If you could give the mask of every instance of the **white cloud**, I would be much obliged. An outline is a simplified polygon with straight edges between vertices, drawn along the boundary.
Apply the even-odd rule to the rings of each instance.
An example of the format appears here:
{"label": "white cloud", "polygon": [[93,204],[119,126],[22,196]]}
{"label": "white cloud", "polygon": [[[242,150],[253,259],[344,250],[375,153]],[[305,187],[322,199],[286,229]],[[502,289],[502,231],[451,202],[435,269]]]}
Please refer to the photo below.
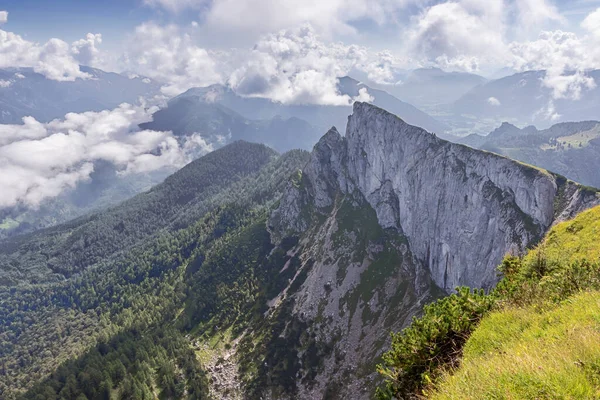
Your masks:
{"label": "white cloud", "polygon": [[589,14],[581,23],[581,27],[590,33],[600,39],[600,8],[599,8]]}
{"label": "white cloud", "polygon": [[586,70],[600,66],[600,52],[590,43],[588,38],[581,38],[572,32],[554,31],[541,32],[537,40],[525,42],[514,42],[509,45],[512,56],[511,66],[517,70],[546,70],[546,74],[543,80],[545,86],[552,89],[554,99],[564,98],[579,99],[582,91],[596,86],[593,79],[585,74]]}
{"label": "white cloud", "polygon": [[500,106],[501,104],[501,102],[495,97],[489,97],[487,100],[488,104],[492,105],[493,106]]}
{"label": "white cloud", "polygon": [[284,29],[290,29],[307,23],[312,25],[319,33],[328,35],[332,33],[351,34],[357,31],[351,23],[360,20],[370,20],[380,25],[393,19],[394,12],[409,3],[419,3],[415,0],[253,0],[144,0],[145,4],[155,7],[161,7],[169,11],[177,13],[187,9],[203,10],[204,20],[210,31],[228,34],[234,32],[238,35],[250,35],[254,39],[263,34]]}
{"label": "white cloud", "polygon": [[547,105],[539,110],[534,114],[532,119],[536,120],[537,116],[547,120],[553,121],[557,121],[561,116],[556,110],[553,100],[550,100]]}
{"label": "white cloud", "polygon": [[154,109],[124,104],[115,109],[98,112],[70,113],[63,119],[43,124],[30,117],[24,117],[24,125],[0,125],[0,185],[4,188],[0,194],[0,207],[14,206],[20,202],[35,207],[45,198],[52,197],[88,178],[93,169],[93,162],[100,160],[111,162],[123,173],[146,172],[167,166],[180,167],[190,161],[192,156],[213,150],[202,138],[194,137],[181,144],[169,133],[138,129],[138,124],[149,121]]}
{"label": "white cloud", "polygon": [[92,61],[91,56],[97,56],[98,51],[95,47],[95,43],[100,43],[101,39],[100,35],[88,34],[86,38],[76,42],[71,46],[59,39],[54,38],[42,45],[28,41],[16,34],[8,31],[0,30],[0,68],[15,67],[33,67],[34,71],[43,75],[48,79],[60,81],[73,81],[78,78],[87,79],[92,76],[80,71],[77,57],[81,57],[81,60]]}
{"label": "white cloud", "polygon": [[12,85],[12,81],[6,80],[0,80],[0,88],[7,88]]}
{"label": "white cloud", "polygon": [[368,93],[368,89],[363,87],[359,89],[359,94],[353,98],[353,101],[364,102],[372,102],[376,99],[373,96]]}
{"label": "white cloud", "polygon": [[103,62],[101,59],[102,55],[97,46],[102,43],[102,34],[96,34],[88,33],[85,38],[74,42],[71,46],[71,52],[79,64],[87,66],[99,67]]}
{"label": "white cloud", "polygon": [[73,81],[78,78],[87,79],[91,77],[89,74],[80,71],[79,65],[73,56],[67,43],[59,39],[51,39],[42,47],[34,67],[34,71],[43,75],[49,79],[59,81]]}
{"label": "white cloud", "polygon": [[0,25],[6,23],[8,20],[8,12],[6,11],[0,11]]}
{"label": "white cloud", "polygon": [[491,63],[496,62],[505,56],[504,42],[503,5],[502,0],[491,0],[485,3],[468,0],[457,2],[447,2],[435,5],[425,9],[421,15],[413,18],[414,22],[408,33],[409,41],[409,51],[417,57],[442,66],[470,70],[477,69],[478,64],[483,61]]}
{"label": "white cloud", "polygon": [[537,28],[539,31],[539,28],[549,21],[554,21],[562,23],[565,23],[565,18],[561,16],[557,8],[552,4],[546,0],[516,0],[516,5],[518,16],[518,28],[522,30],[531,30]]}
{"label": "white cloud", "polygon": [[377,52],[374,57],[372,56],[368,56],[368,60],[358,67],[357,68],[365,72],[369,80],[378,84],[397,84],[399,83],[397,78],[398,72],[404,69],[419,67],[419,61],[408,59],[401,59],[388,50]]}
{"label": "white cloud", "polygon": [[173,24],[163,27],[153,23],[146,23],[137,27],[134,34],[129,40],[129,44],[124,55],[125,69],[131,69],[140,74],[147,76],[165,84],[162,90],[165,95],[174,96],[192,87],[209,85],[223,80],[215,61],[208,51],[197,46],[189,35]]}
{"label": "white cloud", "polygon": [[26,77],[23,74],[19,73],[15,73],[15,78],[19,79],[23,79]]}
{"label": "white cloud", "polygon": [[357,46],[346,46],[340,43],[322,43],[311,27],[307,25],[297,30],[291,31],[282,31],[276,34],[266,36],[257,43],[245,63],[231,74],[229,84],[239,95],[268,98],[282,103],[348,105],[352,100],[348,95],[340,95],[337,89],[338,78],[347,74],[356,65],[364,62],[366,55],[365,50]]}

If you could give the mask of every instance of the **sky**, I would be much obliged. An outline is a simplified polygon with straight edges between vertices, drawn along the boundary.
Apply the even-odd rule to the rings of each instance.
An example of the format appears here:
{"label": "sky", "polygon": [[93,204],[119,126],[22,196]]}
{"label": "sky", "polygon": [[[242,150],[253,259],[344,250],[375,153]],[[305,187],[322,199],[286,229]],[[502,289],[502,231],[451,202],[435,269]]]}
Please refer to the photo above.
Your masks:
{"label": "sky", "polygon": [[[1,0],[0,5],[0,69],[28,67],[49,80],[60,82],[95,79],[78,67],[84,65],[130,75],[147,77],[159,82],[162,100],[179,94],[192,87],[224,84],[242,96],[266,98],[286,104],[314,104],[347,105],[356,100],[338,93],[338,78],[348,74],[381,86],[401,84],[407,71],[426,66],[490,76],[502,71],[546,70],[542,83],[551,90],[550,111],[556,98],[578,100],[583,92],[598,85],[585,71],[600,68],[600,0],[165,0]],[[150,120],[153,109],[144,104],[124,105],[112,110],[72,114],[45,124],[27,116],[21,125],[0,125],[0,185],[5,189],[0,196],[0,208],[23,204],[34,206],[89,178],[96,160],[110,161],[123,174],[156,170],[165,166],[178,167],[213,148],[198,135],[179,142],[171,133],[139,130],[138,123]],[[16,71],[10,80],[0,80],[0,90],[9,90],[23,75]]]}
{"label": "sky", "polygon": [[7,55],[0,63],[0,67],[19,66],[35,67],[49,78],[59,80],[86,79],[85,75],[77,72],[76,64],[84,64],[110,71],[141,74],[164,83],[164,95],[173,96],[192,86],[225,83],[246,93],[285,102],[294,102],[303,99],[318,103],[339,101],[332,94],[318,93],[306,96],[306,86],[318,83],[329,87],[336,78],[351,72],[379,84],[393,84],[399,81],[403,71],[421,67],[439,67],[447,70],[471,72],[490,77],[502,69],[521,71],[531,69],[549,69],[553,76],[547,82],[566,85],[557,78],[566,72],[600,67],[600,0],[431,0],[115,0],[93,1],[69,0],[4,0],[0,6],[0,30],[0,55]]}

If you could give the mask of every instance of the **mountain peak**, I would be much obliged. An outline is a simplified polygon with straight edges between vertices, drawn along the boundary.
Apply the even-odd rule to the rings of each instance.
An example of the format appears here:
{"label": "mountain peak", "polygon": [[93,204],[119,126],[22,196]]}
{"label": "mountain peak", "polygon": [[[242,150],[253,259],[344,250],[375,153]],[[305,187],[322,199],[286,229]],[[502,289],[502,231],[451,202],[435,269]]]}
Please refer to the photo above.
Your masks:
{"label": "mountain peak", "polygon": [[319,141],[304,172],[302,189],[295,187],[284,197],[276,214],[283,232],[293,230],[293,226],[307,226],[306,214],[300,213],[312,204],[315,211],[326,213],[333,208],[340,198],[362,196],[374,211],[381,228],[396,230],[406,236],[411,250],[424,267],[428,269],[437,285],[448,292],[458,285],[489,287],[497,280],[496,267],[507,252],[520,252],[537,239],[556,221],[599,202],[597,195],[552,174],[494,154],[447,142],[420,128],[408,124],[389,112],[367,103],[355,102],[344,138],[333,128]]}
{"label": "mountain peak", "polygon": [[488,135],[491,138],[496,138],[501,136],[518,135],[522,130],[514,125],[508,122],[502,122],[501,126],[497,128]]}

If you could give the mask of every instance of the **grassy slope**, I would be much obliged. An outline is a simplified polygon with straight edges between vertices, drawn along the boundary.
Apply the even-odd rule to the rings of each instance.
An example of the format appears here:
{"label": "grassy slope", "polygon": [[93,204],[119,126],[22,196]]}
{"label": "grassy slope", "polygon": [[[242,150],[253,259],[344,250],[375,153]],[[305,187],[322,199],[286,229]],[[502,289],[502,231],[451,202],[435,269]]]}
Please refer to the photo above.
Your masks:
{"label": "grassy slope", "polygon": [[[572,220],[559,224],[552,229],[541,244],[524,257],[517,273],[512,277],[523,290],[516,296],[508,296],[504,307],[486,316],[467,342],[464,351],[461,367],[453,373],[447,373],[429,396],[436,399],[510,399],[533,398],[541,399],[572,398],[600,398],[600,294],[597,290],[600,252],[600,206],[582,213]],[[540,269],[544,271],[541,278],[531,279]],[[563,293],[575,293],[562,297]]]}
{"label": "grassy slope", "polygon": [[600,296],[598,292],[589,292],[573,296],[555,309],[539,313],[532,308],[520,309],[509,309],[493,313],[485,318],[468,341],[464,349],[462,365],[454,375],[448,375],[432,398],[439,399],[572,399],[596,398],[600,397]]}

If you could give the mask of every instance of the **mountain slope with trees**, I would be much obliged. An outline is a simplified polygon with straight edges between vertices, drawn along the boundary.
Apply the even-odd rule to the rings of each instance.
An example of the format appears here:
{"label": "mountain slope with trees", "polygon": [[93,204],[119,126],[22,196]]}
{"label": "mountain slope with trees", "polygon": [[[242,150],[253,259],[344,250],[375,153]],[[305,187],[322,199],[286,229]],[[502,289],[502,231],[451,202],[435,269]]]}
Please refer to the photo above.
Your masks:
{"label": "mountain slope with trees", "polygon": [[[494,285],[496,277],[489,266],[499,262],[507,250],[520,253],[538,241],[552,224],[600,202],[597,192],[556,175],[489,153],[449,143],[374,106],[356,102],[344,138],[333,127],[316,145],[311,153],[296,150],[280,155],[267,147],[238,141],[195,161],[152,190],[116,207],[51,229],[3,243],[1,271],[12,279],[0,287],[0,396],[7,398],[87,398],[110,394],[116,398],[142,397],[177,398],[371,398],[380,381],[375,368],[390,342],[389,332],[404,329],[431,301],[447,296],[455,283]],[[471,222],[456,212],[460,208],[482,210],[475,222],[487,230],[468,233]],[[465,298],[451,295],[446,302],[452,310]],[[451,196],[458,187],[467,190],[466,195]],[[490,243],[493,252],[480,253]]]}

